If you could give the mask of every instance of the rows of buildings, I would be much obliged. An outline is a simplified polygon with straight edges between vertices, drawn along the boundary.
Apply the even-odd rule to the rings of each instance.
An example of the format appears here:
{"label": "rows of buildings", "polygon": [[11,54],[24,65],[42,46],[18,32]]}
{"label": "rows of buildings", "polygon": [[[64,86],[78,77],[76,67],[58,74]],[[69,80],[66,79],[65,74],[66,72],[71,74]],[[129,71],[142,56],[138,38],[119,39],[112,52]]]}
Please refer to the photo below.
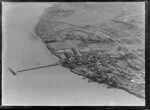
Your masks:
{"label": "rows of buildings", "polygon": [[70,63],[75,64],[85,64],[95,62],[97,59],[97,53],[96,52],[92,50],[88,51],[80,51],[76,49],[72,48],[70,52],[66,52],[65,50],[64,54],[66,58],[66,60],[70,65]]}

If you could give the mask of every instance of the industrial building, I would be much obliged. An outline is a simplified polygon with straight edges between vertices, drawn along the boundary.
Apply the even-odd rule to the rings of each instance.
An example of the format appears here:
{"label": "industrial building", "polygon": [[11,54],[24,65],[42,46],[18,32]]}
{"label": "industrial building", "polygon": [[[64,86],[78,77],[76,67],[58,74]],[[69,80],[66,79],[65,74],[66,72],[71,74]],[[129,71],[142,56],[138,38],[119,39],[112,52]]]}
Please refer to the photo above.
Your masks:
{"label": "industrial building", "polygon": [[85,51],[85,52],[77,50],[78,49],[73,48],[72,47],[71,52],[66,52],[65,50],[64,54],[66,57],[67,62],[69,63],[82,64],[86,64],[87,63],[96,61],[97,56],[96,58],[97,55],[96,52],[92,51],[93,50],[89,51]]}

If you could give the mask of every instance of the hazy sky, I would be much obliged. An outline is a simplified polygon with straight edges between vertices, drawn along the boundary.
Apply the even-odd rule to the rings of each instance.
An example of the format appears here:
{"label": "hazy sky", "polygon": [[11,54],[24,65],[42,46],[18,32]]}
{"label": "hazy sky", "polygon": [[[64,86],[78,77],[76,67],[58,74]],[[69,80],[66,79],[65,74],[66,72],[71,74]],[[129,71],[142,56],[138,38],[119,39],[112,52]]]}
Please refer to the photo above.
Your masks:
{"label": "hazy sky", "polygon": [[[7,68],[10,67],[16,70],[44,65],[51,64],[60,60],[54,56],[52,56],[40,39],[37,37],[33,31],[33,29],[40,16],[45,8],[53,5],[50,3],[2,3],[3,13],[2,11],[3,29],[2,27],[3,37],[2,39],[3,43],[3,68],[2,81],[3,79],[2,85],[3,89],[2,90],[2,104],[5,105],[107,105],[144,105],[144,101],[122,90],[112,89],[107,89],[106,86],[95,83],[88,83],[88,80],[83,80],[82,77],[75,74],[69,71],[69,69],[59,66],[30,71],[26,72],[20,73],[16,76],[14,76],[9,72]],[[118,3],[118,8],[123,9]],[[144,7],[144,4],[140,5]],[[110,8],[109,6],[105,8]]]}

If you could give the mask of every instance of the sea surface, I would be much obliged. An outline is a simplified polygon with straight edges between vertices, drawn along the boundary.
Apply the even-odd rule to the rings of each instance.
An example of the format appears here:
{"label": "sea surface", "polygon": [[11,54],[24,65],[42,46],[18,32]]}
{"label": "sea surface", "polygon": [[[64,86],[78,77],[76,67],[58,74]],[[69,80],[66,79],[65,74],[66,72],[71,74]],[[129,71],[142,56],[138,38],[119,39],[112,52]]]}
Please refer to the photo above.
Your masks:
{"label": "sea surface", "polygon": [[[51,3],[2,3],[3,11],[2,15],[3,25],[2,31],[3,39],[2,37],[3,45],[2,49],[3,53],[3,59],[2,90],[2,104],[5,105],[86,105],[111,106],[115,105],[115,106],[119,105],[136,106],[144,105],[146,103],[142,100],[122,90],[112,89],[107,89],[106,85],[102,85],[95,83],[88,83],[88,79],[82,79],[82,76],[79,76],[73,73],[68,69],[60,66],[50,67],[52,68],[46,68],[35,70],[19,73],[15,77],[8,71],[8,67],[10,67],[16,71],[22,69],[29,68],[51,64],[52,64],[60,60],[51,54],[47,49],[44,44],[41,40],[34,32],[34,27],[40,16],[45,8],[54,5]],[[106,21],[106,18],[104,12],[100,20],[103,20],[103,15]]]}

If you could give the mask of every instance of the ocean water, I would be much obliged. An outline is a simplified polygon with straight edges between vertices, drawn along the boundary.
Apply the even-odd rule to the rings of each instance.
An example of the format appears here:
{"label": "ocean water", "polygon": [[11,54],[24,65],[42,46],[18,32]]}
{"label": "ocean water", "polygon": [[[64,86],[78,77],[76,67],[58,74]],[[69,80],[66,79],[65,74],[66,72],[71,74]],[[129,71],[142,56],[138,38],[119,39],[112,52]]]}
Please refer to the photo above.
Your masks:
{"label": "ocean water", "polygon": [[[2,104],[5,105],[88,105],[109,106],[115,105],[115,106],[119,105],[136,106],[144,105],[145,103],[144,101],[122,90],[112,89],[107,89],[105,85],[100,85],[96,83],[88,83],[88,79],[82,79],[82,76],[79,76],[69,71],[69,69],[59,66],[49,68],[45,68],[26,72],[18,73],[15,77],[8,71],[8,67],[10,67],[16,71],[22,69],[51,64],[56,62],[60,60],[51,54],[47,49],[41,40],[36,35],[33,30],[35,25],[39,18],[45,8],[54,5],[51,3],[2,3],[3,10],[2,17],[3,22],[2,23],[3,27],[2,29],[3,35],[2,39],[3,43],[3,49],[2,47],[3,55],[3,62],[2,69],[3,67],[2,82]],[[105,13],[101,19],[101,21],[104,15],[105,20],[106,18]]]}

